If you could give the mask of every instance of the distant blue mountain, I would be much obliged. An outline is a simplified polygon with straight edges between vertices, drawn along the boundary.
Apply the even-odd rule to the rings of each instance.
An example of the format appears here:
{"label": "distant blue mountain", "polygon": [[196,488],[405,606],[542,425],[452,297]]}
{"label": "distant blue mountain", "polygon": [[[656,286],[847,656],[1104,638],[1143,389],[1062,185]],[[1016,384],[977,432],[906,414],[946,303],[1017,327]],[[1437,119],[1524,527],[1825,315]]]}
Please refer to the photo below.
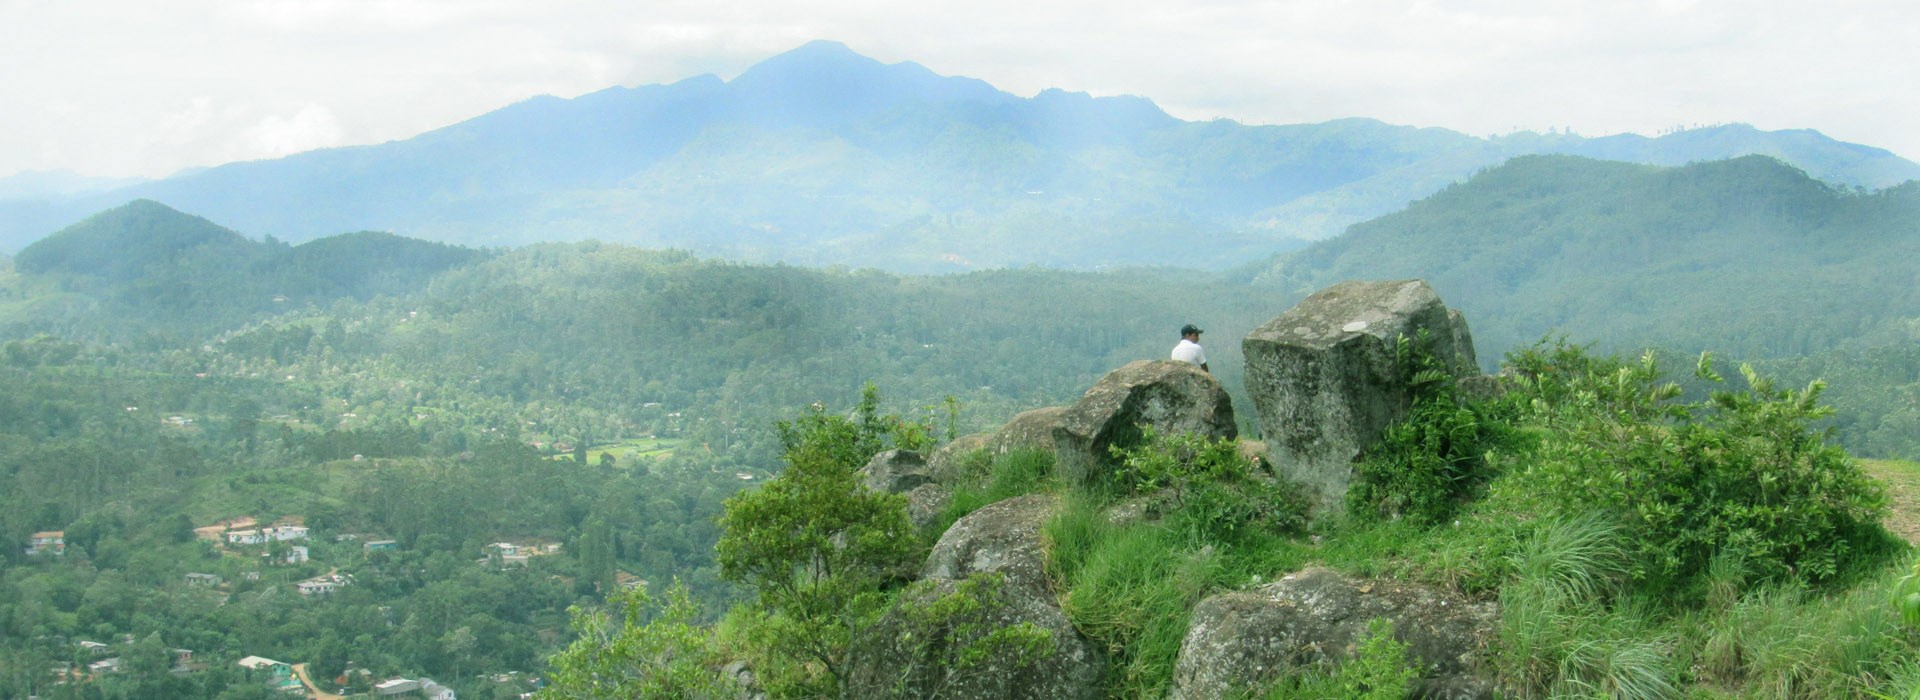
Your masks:
{"label": "distant blue mountain", "polygon": [[942,76],[914,63],[882,64],[833,42],[814,42],[760,63],[730,81],[703,75],[671,84],[611,88],[571,99],[537,97],[406,140],[227,165],[86,196],[0,200],[0,251],[11,251],[96,211],[144,197],[209,218],[253,237],[268,235],[295,242],[344,231],[379,230],[473,247],[590,238],[752,260],[926,271],[1028,265],[1080,268],[1142,264],[1225,267],[1265,258],[1389,212],[1520,154],[1557,153],[1661,164],[1767,154],[1834,184],[1877,188],[1920,177],[1920,166],[1878,149],[1837,142],[1810,131],[1763,132],[1742,125],[1692,131],[1657,138],[1521,134],[1491,139],[1356,119],[1281,127],[1181,121],[1139,97],[1102,97],[1052,90],[1024,99],[970,78]]}

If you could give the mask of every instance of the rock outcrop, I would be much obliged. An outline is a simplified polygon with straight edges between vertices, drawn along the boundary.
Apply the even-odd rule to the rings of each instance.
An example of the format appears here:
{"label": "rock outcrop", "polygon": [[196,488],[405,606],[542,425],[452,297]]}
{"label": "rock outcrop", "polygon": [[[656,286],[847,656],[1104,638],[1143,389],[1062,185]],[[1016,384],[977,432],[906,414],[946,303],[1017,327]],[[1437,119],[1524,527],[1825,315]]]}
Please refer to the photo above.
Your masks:
{"label": "rock outcrop", "polygon": [[876,454],[861,470],[863,482],[868,489],[887,493],[906,493],[934,481],[925,459],[916,451],[894,449]]}
{"label": "rock outcrop", "polygon": [[1246,388],[1258,414],[1262,435],[1278,472],[1308,487],[1323,508],[1339,504],[1351,480],[1353,461],[1368,447],[1378,441],[1387,427],[1405,418],[1411,402],[1409,390],[1393,359],[1399,337],[1415,338],[1426,330],[1434,355],[1460,375],[1477,374],[1477,362],[1464,317],[1444,305],[1436,293],[1422,280],[1379,282],[1343,282],[1316,293],[1249,334],[1243,342]]}
{"label": "rock outcrop", "polygon": [[1043,546],[1041,529],[1059,506],[1057,497],[1049,494],[1033,494],[991,504],[960,519],[943,534],[930,553],[922,571],[924,578],[962,579],[974,573],[995,572],[1003,574],[1009,586],[1044,591],[1050,589],[1046,568],[1046,554]]}
{"label": "rock outcrop", "polygon": [[1407,645],[1408,660],[1419,668],[1419,697],[1455,699],[1492,697],[1492,687],[1472,676],[1475,656],[1492,641],[1499,615],[1494,604],[1471,602],[1422,586],[1389,581],[1363,581],[1326,569],[1306,569],[1264,587],[1212,596],[1196,606],[1176,664],[1172,700],[1211,700],[1264,687],[1283,675],[1302,673],[1318,664],[1344,662],[1366,638],[1368,622],[1380,617],[1392,621],[1396,639]]}
{"label": "rock outcrop", "polygon": [[928,460],[930,471],[938,481],[952,483],[962,476],[967,458],[975,452],[984,450],[989,458],[999,457],[1020,449],[1031,449],[1052,453],[1056,452],[1053,434],[1061,416],[1070,408],[1066,406],[1050,406],[1022,412],[994,432],[962,436],[936,451]]}
{"label": "rock outcrop", "polygon": [[1110,447],[1130,447],[1138,443],[1143,424],[1163,433],[1194,433],[1214,438],[1237,439],[1237,427],[1229,395],[1213,376],[1188,363],[1171,361],[1136,361],[1109,373],[1058,417],[1058,423],[1053,429],[1057,473],[1071,483],[1094,483],[1105,473],[1112,461]]}
{"label": "rock outcrop", "polygon": [[[992,504],[959,520],[940,538],[923,569],[923,581],[875,626],[856,640],[849,661],[848,686],[851,697],[939,697],[979,699],[1097,699],[1104,660],[1100,652],[1077,633],[1058,606],[1048,580],[1041,529],[1059,505],[1051,495],[1031,495]],[[976,612],[966,613],[970,621],[994,629],[1030,623],[1052,635],[1053,654],[1032,663],[1020,664],[1009,653],[991,655],[962,670],[952,667],[956,645],[966,644],[968,631],[948,625],[926,630],[927,618],[903,611],[955,593],[970,575],[997,576],[994,596]]]}

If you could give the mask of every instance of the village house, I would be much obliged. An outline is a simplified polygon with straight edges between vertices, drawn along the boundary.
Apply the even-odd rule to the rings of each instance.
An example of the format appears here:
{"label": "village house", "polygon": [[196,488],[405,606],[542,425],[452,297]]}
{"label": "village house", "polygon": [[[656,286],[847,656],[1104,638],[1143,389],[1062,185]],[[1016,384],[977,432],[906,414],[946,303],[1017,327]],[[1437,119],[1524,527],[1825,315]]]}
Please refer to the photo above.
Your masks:
{"label": "village house", "polygon": [[615,581],[618,586],[623,589],[628,590],[648,586],[647,580],[625,571],[615,571]]}
{"label": "village house", "polygon": [[120,657],[113,657],[89,664],[88,668],[90,673],[96,674],[115,673],[120,672],[122,665]]}
{"label": "village house", "polygon": [[260,555],[268,565],[284,564],[289,565],[307,562],[311,559],[309,547],[294,545],[289,547],[287,551],[277,557],[272,552],[265,552]]}
{"label": "village house", "polygon": [[328,574],[297,583],[296,588],[301,595],[306,596],[326,595],[335,592],[341,587],[350,582],[346,577],[338,574]]}
{"label": "village house", "polygon": [[237,663],[259,679],[265,681],[275,689],[284,692],[304,692],[304,686],[294,674],[290,664],[258,656],[247,656]]}
{"label": "village house", "polygon": [[193,651],[185,649],[169,649],[170,653],[173,657],[174,663],[169,672],[175,675],[184,675],[201,672],[207,669],[207,664],[193,662]]}
{"label": "village house", "polygon": [[392,695],[417,690],[420,686],[420,681],[403,678],[393,678],[374,685],[374,694],[379,695]]}
{"label": "village house", "polygon": [[430,679],[417,680],[402,678],[393,678],[375,685],[374,694],[378,696],[386,696],[418,691],[420,695],[431,700],[456,700],[455,692],[450,688],[445,687]]}
{"label": "village house", "polygon": [[44,552],[59,555],[64,554],[65,545],[64,538],[64,531],[45,531],[33,533],[30,538],[29,545],[24,552],[29,555],[37,555]]}
{"label": "village house", "polygon": [[380,551],[387,551],[397,549],[398,545],[396,540],[387,539],[366,541],[363,545],[364,551],[369,553]]}
{"label": "village house", "polygon": [[184,577],[186,584],[201,587],[214,587],[219,585],[224,580],[219,575],[203,573],[187,573]]}
{"label": "village house", "polygon": [[523,550],[521,546],[508,542],[498,542],[486,546],[488,558],[503,566],[518,565],[524,566],[527,562],[531,552]]}
{"label": "village house", "polygon": [[225,538],[229,544],[244,545],[253,545],[281,541],[305,540],[309,537],[310,530],[304,526],[287,524],[272,526],[266,528],[228,531]]}
{"label": "village house", "polygon": [[555,542],[535,543],[496,542],[485,546],[486,559],[480,560],[484,563],[490,562],[500,566],[525,566],[531,557],[558,554],[561,550],[561,545]]}

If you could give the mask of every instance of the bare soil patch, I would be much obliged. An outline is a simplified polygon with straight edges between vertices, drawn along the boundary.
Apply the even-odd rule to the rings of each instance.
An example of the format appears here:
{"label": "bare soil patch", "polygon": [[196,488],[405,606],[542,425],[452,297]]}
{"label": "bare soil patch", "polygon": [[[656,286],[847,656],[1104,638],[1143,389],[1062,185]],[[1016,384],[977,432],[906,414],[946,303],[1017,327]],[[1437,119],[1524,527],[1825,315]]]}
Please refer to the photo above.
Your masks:
{"label": "bare soil patch", "polygon": [[1863,470],[1886,486],[1889,499],[1890,511],[1884,523],[1888,530],[1915,544],[1920,546],[1920,464],[1905,461],[1860,459]]}

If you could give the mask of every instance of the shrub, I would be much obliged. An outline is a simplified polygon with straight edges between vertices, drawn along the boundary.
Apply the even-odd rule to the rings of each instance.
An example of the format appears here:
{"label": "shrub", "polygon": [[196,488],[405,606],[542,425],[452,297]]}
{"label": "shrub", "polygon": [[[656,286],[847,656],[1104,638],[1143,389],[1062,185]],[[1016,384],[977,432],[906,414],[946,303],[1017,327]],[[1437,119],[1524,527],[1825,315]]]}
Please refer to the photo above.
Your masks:
{"label": "shrub", "polygon": [[[1676,385],[1662,382],[1651,353],[1633,366],[1612,359],[1596,360],[1562,347],[1546,352],[1532,351],[1508,358],[1518,375],[1517,394],[1528,401],[1528,420],[1545,428],[1535,449],[1521,457],[1519,471],[1499,486],[1516,510],[1573,516],[1594,512],[1617,521],[1625,534],[1629,576],[1650,592],[1687,601],[1698,600],[1709,562],[1721,552],[1737,552],[1756,581],[1788,580],[1818,582],[1833,578],[1850,558],[1880,550],[1886,537],[1877,524],[1885,508],[1883,491],[1813,425],[1831,412],[1817,401],[1823,387],[1818,381],[1801,390],[1782,390],[1744,365],[1745,391],[1716,391],[1704,402],[1678,402]],[[1709,356],[1703,355],[1696,373],[1702,380],[1719,383]]]}
{"label": "shrub", "polygon": [[543,698],[722,698],[736,696],[740,689],[716,671],[718,665],[709,646],[711,633],[692,624],[699,612],[684,586],[676,582],[663,599],[651,598],[644,586],[611,595],[605,611],[570,607],[571,628],[578,638],[551,659],[551,684],[539,694]]}
{"label": "shrub", "polygon": [[1427,525],[1449,519],[1492,476],[1485,455],[1502,438],[1506,415],[1500,402],[1467,402],[1458,392],[1454,376],[1431,350],[1431,341],[1424,330],[1416,338],[1401,337],[1396,345],[1396,365],[1412,395],[1407,419],[1391,427],[1356,466],[1355,477],[1346,495],[1347,512],[1363,519],[1405,519]]}
{"label": "shrub", "polygon": [[1161,435],[1150,426],[1141,426],[1142,440],[1133,448],[1113,448],[1119,465],[1107,484],[1117,496],[1146,495],[1148,508],[1187,542],[1197,545],[1237,541],[1254,532],[1296,532],[1305,525],[1309,501],[1296,487],[1283,481],[1257,477],[1250,463],[1240,453],[1236,442],[1229,439],[1214,440],[1194,434]]}

